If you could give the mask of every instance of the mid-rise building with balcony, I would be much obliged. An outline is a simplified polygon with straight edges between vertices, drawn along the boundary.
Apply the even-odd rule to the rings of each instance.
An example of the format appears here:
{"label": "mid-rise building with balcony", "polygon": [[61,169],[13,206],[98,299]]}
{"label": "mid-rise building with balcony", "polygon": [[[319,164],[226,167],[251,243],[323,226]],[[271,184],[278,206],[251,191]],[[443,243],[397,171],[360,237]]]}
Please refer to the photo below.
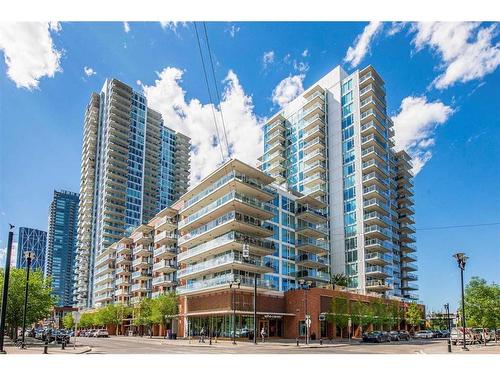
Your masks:
{"label": "mid-rise building with balcony", "polygon": [[[98,293],[101,302],[106,302],[102,292],[105,288],[101,284],[97,285],[96,273],[99,268],[96,262],[111,244],[127,236],[138,227],[148,222],[157,212],[169,206],[187,191],[190,168],[190,139],[185,136],[166,127],[160,114],[148,106],[145,96],[123,83],[115,79],[107,79],[100,93],[93,93],[85,114],[80,187],[80,206],[78,215],[78,245],[76,259],[74,302],[78,307],[90,307],[94,305],[94,297]],[[94,291],[98,286],[100,291]]]}

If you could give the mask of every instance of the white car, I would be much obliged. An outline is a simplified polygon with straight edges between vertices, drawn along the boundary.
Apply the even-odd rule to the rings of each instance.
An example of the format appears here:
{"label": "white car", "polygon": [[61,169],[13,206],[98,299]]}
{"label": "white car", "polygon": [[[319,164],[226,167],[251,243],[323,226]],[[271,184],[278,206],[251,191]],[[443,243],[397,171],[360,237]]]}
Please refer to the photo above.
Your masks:
{"label": "white car", "polygon": [[433,338],[433,332],[431,331],[426,330],[423,330],[419,331],[414,334],[414,338],[419,339],[429,339]]}
{"label": "white car", "polygon": [[93,337],[109,337],[109,334],[107,330],[105,329],[99,329],[94,332]]}

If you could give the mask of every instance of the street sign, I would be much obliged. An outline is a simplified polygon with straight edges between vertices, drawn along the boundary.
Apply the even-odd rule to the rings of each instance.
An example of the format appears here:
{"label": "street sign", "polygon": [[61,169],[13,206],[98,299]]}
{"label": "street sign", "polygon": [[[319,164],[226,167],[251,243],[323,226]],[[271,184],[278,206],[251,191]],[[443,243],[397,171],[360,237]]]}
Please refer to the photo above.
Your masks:
{"label": "street sign", "polygon": [[351,327],[352,326],[352,322],[350,317],[348,320],[348,327]]}
{"label": "street sign", "polygon": [[305,318],[305,323],[308,328],[311,326],[311,317],[310,315],[306,315]]}
{"label": "street sign", "polygon": [[78,325],[80,318],[80,312],[78,311],[73,311],[72,313],[73,319],[76,325],[77,323]]}

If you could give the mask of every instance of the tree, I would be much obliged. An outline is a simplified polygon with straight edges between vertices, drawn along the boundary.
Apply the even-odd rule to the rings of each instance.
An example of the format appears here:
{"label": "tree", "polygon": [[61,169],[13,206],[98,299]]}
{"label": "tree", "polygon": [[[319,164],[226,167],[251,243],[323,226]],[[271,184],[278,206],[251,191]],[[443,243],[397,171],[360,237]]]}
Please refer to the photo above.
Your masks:
{"label": "tree", "polygon": [[465,289],[465,302],[466,322],[469,327],[480,327],[484,329],[496,329],[500,320],[500,285],[493,283],[489,286],[485,280],[477,277],[472,277]]}
{"label": "tree", "polygon": [[[41,320],[49,317],[55,303],[57,299],[52,294],[51,282],[50,278],[43,278],[42,272],[38,271],[30,271],[28,300],[26,318],[26,322],[28,326]],[[26,279],[26,269],[12,269],[10,275],[7,305],[6,323],[11,329],[12,334],[17,337],[17,329],[22,325]],[[4,272],[0,268],[0,300],[3,292]]]}
{"label": "tree", "polygon": [[[133,311],[132,307],[131,307],[120,303],[116,305],[116,311],[117,319],[119,323],[117,324],[123,324],[123,320],[131,316]],[[118,335],[118,331],[117,329],[117,333]]]}
{"label": "tree", "polygon": [[70,329],[74,327],[75,323],[73,317],[74,316],[70,313],[68,313],[64,315],[62,320],[63,326],[66,329]]}
{"label": "tree", "polygon": [[152,299],[148,298],[143,298],[135,309],[135,319],[134,324],[137,326],[145,326],[149,329],[150,333],[150,337],[152,337],[152,333],[151,326],[153,324],[152,315]]}
{"label": "tree", "polygon": [[388,322],[388,317],[389,315],[387,310],[387,305],[377,299],[371,303],[373,311],[373,324],[379,326],[381,330],[383,330],[383,326]]}
{"label": "tree", "polygon": [[331,277],[331,284],[335,286],[335,285],[340,286],[347,287],[348,285],[348,278],[345,274],[339,273],[337,274],[332,274]]}
{"label": "tree", "polygon": [[414,332],[416,326],[420,324],[422,319],[422,311],[419,307],[415,302],[413,302],[409,304],[406,315],[406,320],[412,327]]}
{"label": "tree", "polygon": [[345,329],[348,325],[348,321],[350,316],[348,307],[348,303],[347,299],[343,298],[335,297],[337,298],[333,298],[330,307],[330,311],[327,316],[327,320],[331,323],[335,325],[340,328],[341,336],[342,340],[342,332],[344,327]]}
{"label": "tree", "polygon": [[95,313],[91,312],[85,312],[83,313],[82,313],[80,318],[79,325],[82,328],[89,328],[93,327],[96,323],[95,322]]}
{"label": "tree", "polygon": [[152,300],[152,308],[151,319],[154,324],[162,324],[166,330],[168,320],[178,313],[178,301],[177,296],[173,291],[168,294],[161,295],[156,298]]}
{"label": "tree", "polygon": [[373,311],[369,303],[358,301],[353,301],[351,304],[351,318],[353,323],[360,325],[361,335],[364,329],[363,327],[373,322]]}

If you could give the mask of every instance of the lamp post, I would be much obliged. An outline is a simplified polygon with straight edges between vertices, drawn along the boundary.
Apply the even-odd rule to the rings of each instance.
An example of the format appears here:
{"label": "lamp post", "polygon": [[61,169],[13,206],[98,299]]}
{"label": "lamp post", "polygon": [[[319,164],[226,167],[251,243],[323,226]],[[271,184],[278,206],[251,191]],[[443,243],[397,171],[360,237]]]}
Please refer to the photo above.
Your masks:
{"label": "lamp post", "polygon": [[449,334],[448,337],[448,352],[451,353],[451,325],[449,311],[449,303],[446,303],[444,306],[447,316],[447,325]]}
{"label": "lamp post", "polygon": [[5,266],[4,280],[3,287],[2,301],[0,317],[0,354],[6,354],[4,347],[4,336],[6,315],[9,280],[10,270],[10,266],[12,249],[13,237],[13,233],[12,229],[15,227],[9,223],[8,241],[6,253]]}
{"label": "lamp post", "polygon": [[305,282],[305,280],[303,279],[299,279],[299,283],[302,287],[304,291],[304,305],[305,317],[306,335],[305,342],[307,346],[309,343],[309,327],[311,322],[310,318],[308,314],[307,297],[307,289],[310,287],[311,283],[310,281]]}
{"label": "lamp post", "polygon": [[[254,273],[253,292],[253,343],[257,345],[257,273]],[[250,255],[249,238],[245,236],[242,251],[242,256],[245,261],[249,261]]]}
{"label": "lamp post", "polygon": [[24,254],[26,261],[26,266],[27,272],[25,289],[24,306],[23,318],[22,335],[22,342],[21,349],[25,349],[25,332],[26,328],[27,308],[28,299],[29,285],[29,279],[31,262],[33,257],[34,257],[34,253],[31,251],[26,251]]}
{"label": "lamp post", "polygon": [[457,260],[458,265],[460,269],[461,279],[461,286],[462,308],[462,317],[463,339],[463,348],[461,348],[465,351],[468,351],[468,348],[466,346],[466,325],[465,312],[464,289],[464,282],[463,275],[465,267],[468,257],[463,253],[457,253],[452,256]]}
{"label": "lamp post", "polygon": [[[236,325],[236,314],[235,295],[235,294],[236,285],[239,290],[240,286],[240,281],[241,280],[237,279],[231,282],[230,281],[229,286],[232,291],[232,297],[233,317],[233,330],[232,335],[233,341],[233,345],[236,345],[235,337]],[[232,287],[235,286],[234,288]]]}

